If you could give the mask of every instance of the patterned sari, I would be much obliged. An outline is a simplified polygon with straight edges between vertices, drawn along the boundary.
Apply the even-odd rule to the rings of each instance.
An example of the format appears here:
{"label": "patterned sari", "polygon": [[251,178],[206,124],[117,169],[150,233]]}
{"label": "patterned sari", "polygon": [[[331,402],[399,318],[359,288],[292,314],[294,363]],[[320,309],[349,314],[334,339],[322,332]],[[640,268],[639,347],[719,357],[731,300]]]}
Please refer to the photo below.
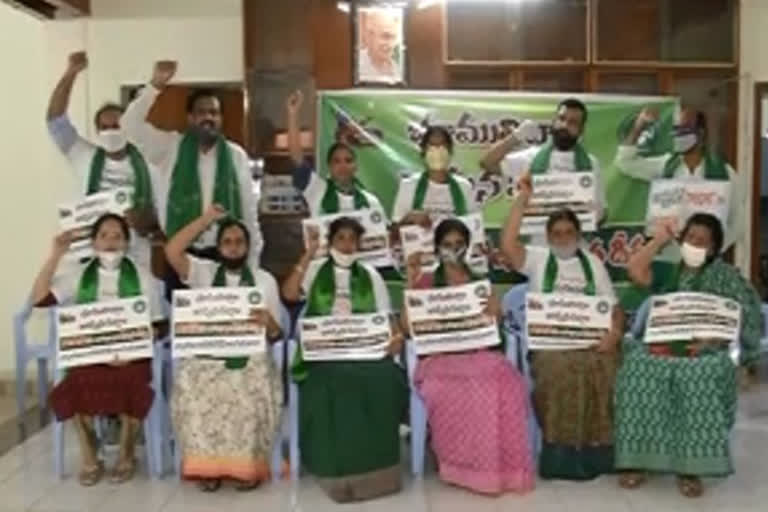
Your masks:
{"label": "patterned sari", "polygon": [[[711,350],[680,357],[650,354],[641,340],[629,339],[626,345],[626,354],[617,378],[616,399],[616,466],[621,469],[666,472],[689,476],[710,477],[726,476],[733,471],[728,437],[734,424],[737,398],[736,369],[726,350]],[[759,357],[759,343],[762,325],[759,297],[753,288],[733,266],[717,260],[697,272],[683,271],[672,290],[702,292],[732,299],[742,306],[742,320],[740,342],[742,364],[750,364]]]}

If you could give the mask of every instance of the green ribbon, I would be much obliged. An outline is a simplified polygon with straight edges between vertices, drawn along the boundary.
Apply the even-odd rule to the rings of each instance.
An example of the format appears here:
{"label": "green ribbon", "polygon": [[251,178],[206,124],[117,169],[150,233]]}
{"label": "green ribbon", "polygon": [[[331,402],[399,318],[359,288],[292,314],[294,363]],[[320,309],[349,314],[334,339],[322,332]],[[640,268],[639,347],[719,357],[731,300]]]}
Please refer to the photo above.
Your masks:
{"label": "green ribbon", "polygon": [[[311,285],[307,300],[305,315],[309,317],[326,316],[331,314],[336,295],[335,268],[334,260],[330,256],[319,269]],[[350,277],[349,288],[352,313],[376,313],[377,307],[372,278],[367,269],[356,261],[350,268]],[[301,345],[298,344],[295,351],[291,370],[294,381],[299,382],[307,377],[308,372],[303,360]]]}
{"label": "green ribbon", "polygon": [[[335,214],[340,212],[339,197],[338,198],[339,191],[338,187],[332,179],[326,181],[326,188],[321,201],[321,214]],[[353,181],[353,197],[355,210],[366,209],[370,207],[369,203],[363,192],[363,186],[356,180]]]}
{"label": "green ribbon", "polygon": [[[233,357],[229,358],[223,358],[226,369],[237,370],[242,369],[246,367],[248,362],[249,357]],[[240,279],[239,286],[244,287],[255,287],[255,279],[248,265],[244,265],[240,273]],[[214,287],[226,287],[226,270],[223,265],[219,265],[216,271],[212,285]]]}
{"label": "green ribbon", "polygon": [[[462,216],[468,214],[466,200],[460,186],[452,174],[448,172],[448,178],[447,180],[454,210],[455,216]],[[422,210],[429,183],[429,177],[428,172],[422,172],[417,184],[412,204],[412,210]]]}
{"label": "green ribbon", "polygon": [[[542,293],[553,293],[554,287],[559,270],[557,260],[553,253],[550,251],[547,261],[542,289]],[[587,257],[580,248],[576,254],[580,262],[585,278],[587,282],[584,290],[584,294],[590,296],[596,295],[596,286],[592,269],[589,261]]]}
{"label": "green ribbon", "polygon": [[[148,167],[143,157],[134,145],[128,144],[126,147],[127,153],[134,175],[134,184],[133,207],[140,210],[145,210],[153,207],[154,202],[153,199],[151,180]],[[91,161],[91,165],[88,180],[86,194],[89,195],[97,193],[101,191],[101,183],[106,160],[106,151],[102,148],[98,148]]]}
{"label": "green ribbon", "polygon": [[[180,142],[175,166],[172,172],[168,200],[166,224],[166,236],[170,238],[202,214],[203,206],[199,169],[199,137],[191,132],[187,132]],[[243,215],[239,182],[231,150],[225,138],[219,135],[214,149],[217,153],[213,198],[213,203],[221,205],[231,217],[242,221]]]}
{"label": "green ribbon", "polygon": [[[550,168],[550,162],[552,153],[554,149],[554,143],[550,140],[537,152],[530,165],[530,173],[534,175],[547,173]],[[593,169],[591,158],[587,152],[579,142],[573,148],[575,171],[592,171]]]}
{"label": "green ribbon", "polygon": [[[728,181],[729,177],[727,167],[725,161],[719,156],[705,149],[704,154],[704,176],[706,180]],[[675,173],[682,163],[682,154],[676,153],[666,160],[662,176],[667,179],[673,178]]]}
{"label": "green ribbon", "polygon": [[[98,301],[99,289],[99,262],[98,258],[94,258],[87,265],[80,279],[76,296],[76,304],[88,304]],[[142,294],[139,275],[136,267],[132,261],[128,258],[123,258],[119,268],[118,283],[118,297],[122,298],[126,298],[138,296]]]}

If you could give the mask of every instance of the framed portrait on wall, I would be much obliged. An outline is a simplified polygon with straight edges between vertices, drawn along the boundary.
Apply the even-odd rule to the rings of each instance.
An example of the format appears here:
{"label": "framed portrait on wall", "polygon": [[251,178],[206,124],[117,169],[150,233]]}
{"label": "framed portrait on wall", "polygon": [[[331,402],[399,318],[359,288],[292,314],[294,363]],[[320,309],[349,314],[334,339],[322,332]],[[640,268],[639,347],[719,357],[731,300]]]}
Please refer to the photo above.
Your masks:
{"label": "framed portrait on wall", "polygon": [[404,26],[406,9],[402,7],[384,6],[361,6],[353,3],[352,16],[354,40],[353,60],[354,58],[354,85],[387,85],[391,86],[406,85],[405,35]]}

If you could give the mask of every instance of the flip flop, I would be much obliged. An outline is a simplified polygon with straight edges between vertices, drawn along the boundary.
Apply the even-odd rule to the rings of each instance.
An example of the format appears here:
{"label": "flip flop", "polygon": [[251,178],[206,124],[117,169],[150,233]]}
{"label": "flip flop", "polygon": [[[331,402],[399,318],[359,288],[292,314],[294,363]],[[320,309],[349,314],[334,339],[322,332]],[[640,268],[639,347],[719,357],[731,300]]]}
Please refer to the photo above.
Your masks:
{"label": "flip flop", "polygon": [[112,471],[110,475],[110,482],[114,484],[121,484],[130,481],[134,477],[137,463],[135,459],[119,462]]}
{"label": "flip flop", "polygon": [[247,492],[252,491],[256,489],[261,486],[262,482],[260,479],[259,481],[251,482],[239,481],[235,486],[236,491],[241,492]]}
{"label": "flip flop", "polygon": [[677,485],[679,490],[682,495],[688,498],[697,498],[703,495],[704,490],[701,480],[697,477],[691,477],[677,476]]}
{"label": "flip flop", "polygon": [[625,472],[620,475],[619,480],[619,484],[622,488],[627,489],[636,489],[644,485],[647,481],[647,474],[640,472]]}
{"label": "flip flop", "polygon": [[203,492],[210,493],[217,492],[221,488],[222,482],[219,478],[214,480],[202,480],[197,483],[199,489]]}
{"label": "flip flop", "polygon": [[97,485],[102,479],[104,475],[104,466],[100,461],[97,465],[90,468],[83,468],[79,474],[78,479],[81,486],[86,487],[91,487]]}

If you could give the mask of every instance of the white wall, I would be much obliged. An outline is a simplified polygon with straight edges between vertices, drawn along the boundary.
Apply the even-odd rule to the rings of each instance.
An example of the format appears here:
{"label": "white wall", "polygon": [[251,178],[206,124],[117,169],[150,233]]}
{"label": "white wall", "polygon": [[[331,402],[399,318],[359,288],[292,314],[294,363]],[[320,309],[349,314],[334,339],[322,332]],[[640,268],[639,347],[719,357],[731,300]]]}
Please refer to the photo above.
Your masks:
{"label": "white wall", "polygon": [[[740,68],[742,75],[740,82],[740,94],[738,166],[740,172],[746,172],[748,178],[749,206],[746,211],[752,213],[752,195],[754,171],[753,158],[755,117],[754,106],[754,82],[768,82],[768,61],[765,56],[765,50],[768,46],[768,33],[765,29],[768,25],[768,0],[741,0]],[[741,251],[740,260],[743,269],[749,269],[751,264],[751,244],[749,250]],[[751,233],[751,213],[748,217],[748,233]]]}
{"label": "white wall", "polygon": [[[103,102],[119,100],[121,86],[146,82],[155,59],[179,59],[178,81],[187,82],[239,82],[243,80],[243,51],[240,0],[92,0],[95,18],[72,20],[41,21],[0,1],[0,30],[4,44],[0,45],[0,57],[4,70],[0,90],[8,100],[3,113],[4,123],[0,123],[0,138],[4,143],[0,158],[0,186],[3,214],[0,218],[1,233],[6,245],[0,270],[0,318],[8,319],[4,324],[5,342],[0,348],[0,380],[10,377],[15,364],[10,318],[23,301],[35,275],[47,253],[56,228],[55,205],[71,198],[78,190],[67,162],[55,149],[48,137],[44,120],[49,95],[66,66],[68,53],[80,50],[89,52],[90,67],[76,82],[69,111],[70,117],[83,134],[92,135],[92,115]],[[44,315],[31,323],[32,333],[44,332]]]}

